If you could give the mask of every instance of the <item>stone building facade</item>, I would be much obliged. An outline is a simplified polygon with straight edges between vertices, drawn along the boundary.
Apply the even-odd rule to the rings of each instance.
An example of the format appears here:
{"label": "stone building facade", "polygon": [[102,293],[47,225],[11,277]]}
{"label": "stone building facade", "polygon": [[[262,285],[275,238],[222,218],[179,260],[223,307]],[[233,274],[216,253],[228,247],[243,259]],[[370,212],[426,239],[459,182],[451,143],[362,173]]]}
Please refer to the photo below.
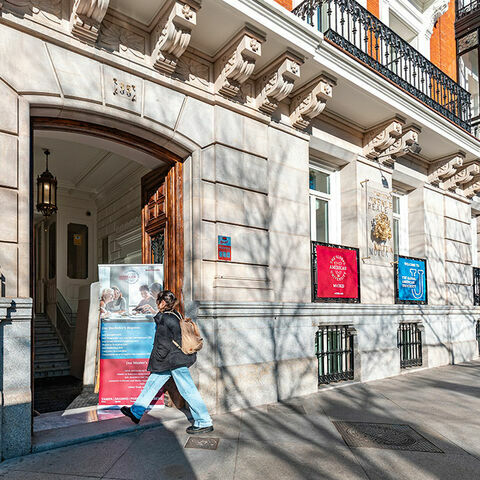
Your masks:
{"label": "stone building facade", "polygon": [[[475,329],[480,312],[473,304],[472,268],[478,264],[476,215],[480,212],[480,150],[478,140],[468,132],[468,106],[458,85],[436,73],[426,94],[423,83],[415,90],[398,83],[402,72],[389,76],[374,65],[320,31],[301,11],[293,14],[271,0],[232,0],[139,2],[135,9],[120,0],[54,0],[45,2],[4,0],[0,5],[0,195],[1,349],[0,364],[2,396],[0,442],[2,459],[24,454],[31,450],[31,347],[36,297],[34,233],[36,138],[101,148],[135,164],[122,182],[124,190],[95,187],[97,193],[59,184],[59,195],[76,219],[75,209],[90,212],[93,257],[89,276],[81,282],[66,282],[63,293],[75,311],[82,297],[80,291],[94,281],[97,263],[134,263],[142,260],[141,176],[161,168],[177,172],[169,194],[176,217],[168,217],[167,240],[179,245],[169,266],[170,284],[183,299],[185,310],[197,319],[206,341],[194,375],[211,411],[218,413],[316,392],[319,384],[314,336],[321,325],[345,325],[354,332],[355,381],[369,381],[401,373],[397,337],[399,323],[419,323],[423,334],[423,367],[433,367],[471,359],[479,355]],[[361,303],[355,304],[312,302],[311,240],[359,248]],[[395,253],[428,260],[428,303],[420,305],[395,304]],[[384,258],[371,253],[366,187],[392,199],[392,222],[396,219],[396,251]],[[231,236],[233,258],[228,262],[217,259],[217,236]],[[62,168],[74,169],[74,162],[64,155]],[[99,160],[95,176],[102,181]]]}

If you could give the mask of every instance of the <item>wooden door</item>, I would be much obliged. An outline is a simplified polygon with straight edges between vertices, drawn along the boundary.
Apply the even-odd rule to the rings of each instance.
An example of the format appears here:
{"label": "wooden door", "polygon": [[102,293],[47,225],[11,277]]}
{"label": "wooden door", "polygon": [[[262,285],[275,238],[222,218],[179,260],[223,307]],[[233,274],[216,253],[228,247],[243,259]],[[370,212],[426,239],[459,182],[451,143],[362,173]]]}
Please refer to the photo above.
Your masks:
{"label": "wooden door", "polygon": [[184,259],[183,226],[183,185],[182,164],[177,162],[174,166],[162,167],[149,173],[142,178],[142,263],[164,263],[164,288],[172,291],[180,301],[181,309],[183,310],[183,271]]}

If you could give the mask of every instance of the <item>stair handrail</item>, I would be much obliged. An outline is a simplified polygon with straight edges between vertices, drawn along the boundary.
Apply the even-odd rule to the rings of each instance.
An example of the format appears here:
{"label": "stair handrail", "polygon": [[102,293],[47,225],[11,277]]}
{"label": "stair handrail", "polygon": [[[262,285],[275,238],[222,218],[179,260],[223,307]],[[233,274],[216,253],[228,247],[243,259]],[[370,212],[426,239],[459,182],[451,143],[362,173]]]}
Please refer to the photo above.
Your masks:
{"label": "stair handrail", "polygon": [[57,294],[57,305],[59,309],[63,315],[69,327],[75,327],[75,320],[74,322],[75,315],[67,300],[65,298],[59,289],[57,288],[56,292]]}

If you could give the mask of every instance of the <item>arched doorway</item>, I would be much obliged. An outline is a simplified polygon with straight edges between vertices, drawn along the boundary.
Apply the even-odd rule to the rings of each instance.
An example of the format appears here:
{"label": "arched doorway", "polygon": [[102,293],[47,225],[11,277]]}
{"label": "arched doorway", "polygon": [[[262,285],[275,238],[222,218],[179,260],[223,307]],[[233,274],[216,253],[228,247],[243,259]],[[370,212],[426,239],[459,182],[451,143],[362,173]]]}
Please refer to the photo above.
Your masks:
{"label": "arched doorway", "polygon": [[[49,169],[58,179],[58,213],[46,218],[35,212],[36,194],[34,185],[32,208],[32,254],[34,317],[32,324],[32,385],[34,392],[34,409],[54,411],[65,407],[82,386],[82,374],[88,318],[89,285],[97,280],[97,265],[104,263],[164,263],[164,287],[173,291],[181,299],[183,291],[183,179],[182,158],[152,141],[132,134],[124,130],[72,119],[33,116],[31,120],[33,141],[33,182],[45,167],[42,150],[47,147],[51,152]],[[47,393],[50,387],[62,398],[60,403],[54,404],[52,395]]]}

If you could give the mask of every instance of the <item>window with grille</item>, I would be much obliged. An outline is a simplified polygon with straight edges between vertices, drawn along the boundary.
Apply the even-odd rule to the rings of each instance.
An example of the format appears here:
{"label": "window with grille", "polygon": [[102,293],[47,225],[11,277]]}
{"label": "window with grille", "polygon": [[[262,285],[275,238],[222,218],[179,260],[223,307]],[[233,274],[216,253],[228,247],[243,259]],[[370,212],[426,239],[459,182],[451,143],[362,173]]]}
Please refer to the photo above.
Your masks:
{"label": "window with grille", "polygon": [[318,361],[318,377],[319,385],[346,380],[353,380],[354,376],[354,361],[353,336],[348,326],[340,326],[321,326],[316,333],[315,346],[316,344],[316,354]]}
{"label": "window with grille", "polygon": [[401,368],[408,368],[422,365],[422,333],[417,323],[403,323],[399,325],[398,332],[397,343],[400,353],[400,364]]}

